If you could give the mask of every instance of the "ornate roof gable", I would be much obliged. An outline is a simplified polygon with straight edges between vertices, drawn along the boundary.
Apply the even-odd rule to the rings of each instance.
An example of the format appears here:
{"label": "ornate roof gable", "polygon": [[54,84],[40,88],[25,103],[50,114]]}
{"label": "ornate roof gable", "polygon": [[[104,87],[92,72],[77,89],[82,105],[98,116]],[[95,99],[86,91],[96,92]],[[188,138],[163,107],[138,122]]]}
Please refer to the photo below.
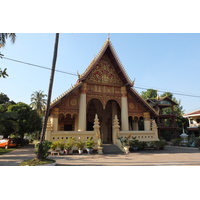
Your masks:
{"label": "ornate roof gable", "polygon": [[87,82],[110,83],[121,85],[126,85],[133,86],[133,84],[131,80],[130,80],[121,63],[109,39],[104,44],[102,48],[99,53],[90,64],[86,70],[80,77],[79,81],[84,81],[87,79],[86,83]]}
{"label": "ornate roof gable", "polygon": [[107,83],[116,85],[123,86],[123,82],[122,81],[116,72],[108,56],[104,54],[101,59],[98,63],[89,74],[86,80],[87,83],[102,83],[106,84]]}

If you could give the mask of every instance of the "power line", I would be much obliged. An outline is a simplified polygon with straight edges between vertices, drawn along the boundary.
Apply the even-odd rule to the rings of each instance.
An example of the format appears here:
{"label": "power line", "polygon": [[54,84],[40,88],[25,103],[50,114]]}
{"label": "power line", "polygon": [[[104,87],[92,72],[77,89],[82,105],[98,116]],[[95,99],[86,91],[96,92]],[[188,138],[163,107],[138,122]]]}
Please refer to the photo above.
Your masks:
{"label": "power line", "polygon": [[[193,97],[200,98],[200,96],[196,95],[184,94],[179,93],[175,92],[171,92],[172,93],[178,95],[186,96]],[[139,87],[135,86],[135,88],[141,89],[145,89],[145,90],[150,88]],[[157,90],[158,92],[168,92],[166,91],[154,89],[155,90]],[[169,93],[171,91],[168,91]]]}
{"label": "power line", "polygon": [[[16,62],[20,63],[25,64],[36,67],[48,70],[51,70],[51,68],[49,68],[42,66],[26,62],[17,60],[15,59],[13,59],[5,57],[1,54],[1,58]],[[199,98],[200,98],[200,96],[199,95],[185,94],[177,92],[171,92],[173,94],[184,96]],[[79,75],[74,73],[68,72],[67,72],[59,70],[54,70],[57,72],[58,72],[70,75],[77,76]],[[149,86],[148,88],[144,87],[135,86],[134,88],[142,89],[146,89],[145,90],[149,89]],[[156,90],[159,92],[170,92],[170,91],[161,90],[153,89]]]}
{"label": "power line", "polygon": [[[1,58],[16,62],[29,65],[32,66],[45,69],[50,70],[52,69],[50,68],[49,68],[42,66],[30,63],[17,60],[5,57],[1,57]],[[75,76],[79,76],[77,74],[63,71],[59,70],[54,70],[57,72],[58,72],[71,75]]]}

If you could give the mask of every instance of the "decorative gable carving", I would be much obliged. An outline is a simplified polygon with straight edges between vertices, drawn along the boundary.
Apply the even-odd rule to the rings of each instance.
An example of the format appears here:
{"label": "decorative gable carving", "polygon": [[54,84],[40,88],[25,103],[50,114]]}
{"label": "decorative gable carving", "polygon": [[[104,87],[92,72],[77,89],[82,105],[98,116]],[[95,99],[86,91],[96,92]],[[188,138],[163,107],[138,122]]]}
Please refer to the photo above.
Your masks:
{"label": "decorative gable carving", "polygon": [[122,86],[123,84],[121,80],[117,74],[109,59],[107,55],[103,55],[100,61],[99,62],[90,73],[87,78],[86,81],[86,82],[91,83],[105,83],[118,85]]}

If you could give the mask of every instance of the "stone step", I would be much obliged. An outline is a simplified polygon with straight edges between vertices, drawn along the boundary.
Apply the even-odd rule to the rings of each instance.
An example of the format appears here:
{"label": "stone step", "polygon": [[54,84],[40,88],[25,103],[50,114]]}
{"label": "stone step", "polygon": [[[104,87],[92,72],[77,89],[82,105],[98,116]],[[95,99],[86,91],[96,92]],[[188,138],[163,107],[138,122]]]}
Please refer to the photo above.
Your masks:
{"label": "stone step", "polygon": [[106,154],[123,154],[123,153],[116,145],[112,144],[105,144],[101,145],[103,146],[103,153]]}

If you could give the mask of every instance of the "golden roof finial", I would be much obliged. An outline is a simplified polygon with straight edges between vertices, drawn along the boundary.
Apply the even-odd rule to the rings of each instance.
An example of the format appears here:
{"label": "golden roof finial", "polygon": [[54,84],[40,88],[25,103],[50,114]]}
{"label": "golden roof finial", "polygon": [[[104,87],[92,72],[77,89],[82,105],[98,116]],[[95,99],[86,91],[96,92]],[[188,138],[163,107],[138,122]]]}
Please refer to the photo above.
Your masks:
{"label": "golden roof finial", "polygon": [[110,33],[108,33],[108,39],[110,42]]}

